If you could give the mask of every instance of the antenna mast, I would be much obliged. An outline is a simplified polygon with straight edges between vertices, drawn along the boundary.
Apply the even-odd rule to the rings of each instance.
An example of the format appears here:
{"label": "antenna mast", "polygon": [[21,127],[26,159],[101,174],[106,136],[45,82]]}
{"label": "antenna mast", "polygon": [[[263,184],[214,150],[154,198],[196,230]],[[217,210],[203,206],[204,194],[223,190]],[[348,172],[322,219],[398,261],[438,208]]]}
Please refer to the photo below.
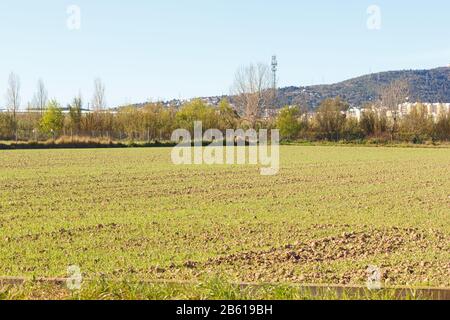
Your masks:
{"label": "antenna mast", "polygon": [[272,64],[271,62],[273,77],[273,89],[275,93],[277,89],[277,76],[278,66],[277,57],[278,56],[274,55],[272,57]]}

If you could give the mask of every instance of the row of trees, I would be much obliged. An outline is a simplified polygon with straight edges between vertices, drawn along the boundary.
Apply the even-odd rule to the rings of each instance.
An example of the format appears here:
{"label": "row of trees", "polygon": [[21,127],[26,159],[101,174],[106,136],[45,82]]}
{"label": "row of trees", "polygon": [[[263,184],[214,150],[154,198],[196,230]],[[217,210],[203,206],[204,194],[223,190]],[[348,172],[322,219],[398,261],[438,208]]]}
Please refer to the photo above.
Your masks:
{"label": "row of trees", "polygon": [[419,104],[413,108],[412,112],[402,117],[394,116],[389,116],[378,109],[368,108],[362,112],[360,119],[347,116],[348,104],[340,98],[324,100],[314,115],[310,118],[304,109],[297,107],[285,107],[280,113],[276,121],[276,127],[280,129],[281,136],[285,139],[292,140],[304,139],[309,140],[322,140],[335,141],[344,140],[348,141],[374,139],[381,141],[405,141],[417,143],[422,143],[426,141],[450,141],[450,112],[442,114],[437,121],[429,114],[426,105]]}
{"label": "row of trees", "polygon": [[[13,72],[9,74],[7,91],[5,95],[6,101],[6,108],[14,117],[19,111],[21,103],[21,84],[19,76]],[[39,79],[37,84],[36,91],[31,102],[28,103],[27,109],[30,110],[37,111],[42,114],[48,105],[49,99],[48,92],[42,79]],[[98,78],[94,80],[94,93],[92,99],[92,106],[93,110],[98,111],[102,110],[106,108],[105,87],[101,79]]]}
{"label": "row of trees", "polygon": [[283,108],[276,119],[257,120],[253,127],[245,117],[239,115],[226,99],[221,101],[218,107],[207,106],[202,100],[195,100],[186,104],[178,110],[166,107],[157,103],[150,103],[139,109],[133,106],[121,108],[118,112],[104,111],[82,112],[82,98],[77,96],[69,106],[68,111],[64,113],[58,102],[54,100],[48,102],[42,115],[38,112],[21,113],[14,116],[12,113],[0,113],[0,139],[14,139],[18,137],[22,140],[34,140],[55,138],[61,136],[85,136],[115,140],[151,141],[168,141],[175,129],[181,128],[193,130],[195,121],[201,121],[205,130],[211,128],[222,130],[252,127],[256,128],[279,129],[283,140],[323,140],[334,141],[345,140],[350,141],[368,139],[407,141],[419,143],[430,140],[450,141],[450,113],[444,114],[436,121],[428,114],[425,106],[419,104],[406,116],[395,119],[374,109],[363,110],[360,120],[347,116],[348,104],[340,98],[324,100],[316,112],[312,115],[304,108],[293,106]]}
{"label": "row of trees", "polygon": [[158,103],[150,103],[141,108],[132,106],[120,108],[120,111],[101,110],[85,113],[82,109],[83,103],[82,98],[78,95],[64,112],[60,104],[55,100],[50,100],[45,107],[43,114],[33,111],[14,114],[10,112],[6,113],[0,113],[0,140],[39,140],[53,138],[60,136],[86,136],[98,138],[108,138],[114,140],[164,141],[169,140],[174,130],[179,128],[192,129],[194,121],[202,121],[204,126],[208,128],[217,128],[223,130],[237,127],[239,122],[238,115],[227,101],[223,100],[217,108],[209,107],[200,100],[196,100],[186,104],[179,110],[165,107]]}
{"label": "row of trees", "polygon": [[[9,76],[8,81],[8,85],[5,96],[6,102],[6,108],[9,114],[0,114],[0,135],[5,136],[14,136],[17,140],[21,130],[24,131],[24,122],[26,127],[37,121],[36,118],[41,118],[38,122],[46,120],[42,118],[47,110],[50,116],[60,112],[59,118],[63,118],[60,105],[56,100],[49,100],[48,92],[42,79],[38,80],[36,91],[31,101],[27,106],[27,115],[24,117],[20,111],[21,101],[21,84],[19,76],[12,72]],[[92,108],[96,111],[100,111],[106,109],[105,92],[105,87],[100,79],[95,79],[94,84],[94,94],[92,100]],[[82,107],[82,103],[80,95],[74,99],[74,105],[67,107],[77,106],[81,113]],[[43,122],[32,130],[36,132],[41,129],[41,131],[46,132],[49,126]]]}

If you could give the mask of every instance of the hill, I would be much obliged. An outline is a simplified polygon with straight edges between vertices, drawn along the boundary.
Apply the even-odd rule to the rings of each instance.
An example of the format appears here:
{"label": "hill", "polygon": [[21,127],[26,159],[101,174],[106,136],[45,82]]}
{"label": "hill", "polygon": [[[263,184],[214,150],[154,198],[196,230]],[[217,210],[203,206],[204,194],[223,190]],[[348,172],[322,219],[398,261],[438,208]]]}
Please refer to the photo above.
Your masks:
{"label": "hill", "polygon": [[[278,102],[278,106],[291,105],[303,105],[313,109],[317,107],[324,99],[329,98],[340,97],[347,101],[352,107],[359,107],[368,102],[374,101],[378,99],[382,88],[397,80],[404,80],[408,82],[410,87],[410,101],[419,102],[442,103],[446,103],[450,102],[450,67],[442,67],[429,70],[414,70],[392,71],[370,74],[340,82],[335,84],[298,87],[291,86],[279,89]],[[221,99],[226,98],[233,102],[233,96],[214,96],[212,97],[201,97],[205,102],[212,105],[217,105]],[[163,102],[164,106],[180,107],[187,101],[176,99]],[[145,104],[135,104],[136,107],[140,107]]]}
{"label": "hill", "polygon": [[383,72],[364,76],[329,85],[321,85],[301,87],[292,87],[280,88],[279,93],[280,105],[302,104],[307,105],[311,108],[318,106],[323,99],[339,96],[350,103],[353,106],[360,106],[367,102],[373,101],[379,98],[379,93],[382,88],[391,83],[397,80],[404,80],[408,82],[410,86],[410,101],[433,102],[450,102],[450,68],[446,67],[427,70],[412,70]]}

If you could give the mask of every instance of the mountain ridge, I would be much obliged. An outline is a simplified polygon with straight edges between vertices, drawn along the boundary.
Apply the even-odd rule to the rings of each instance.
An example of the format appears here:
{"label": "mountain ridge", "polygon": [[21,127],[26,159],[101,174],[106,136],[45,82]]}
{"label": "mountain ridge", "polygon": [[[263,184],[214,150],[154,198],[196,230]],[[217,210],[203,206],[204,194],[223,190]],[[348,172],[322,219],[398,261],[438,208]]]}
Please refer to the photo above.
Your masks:
{"label": "mountain ridge", "polygon": [[389,71],[365,75],[332,84],[298,87],[292,86],[279,89],[279,99],[280,105],[286,105],[301,104],[306,105],[311,108],[317,107],[322,100],[338,96],[345,100],[353,107],[359,107],[367,103],[378,99],[381,91],[384,87],[397,80],[403,80],[409,83],[410,89],[409,101],[422,102],[439,103],[450,102],[450,67],[440,67],[435,69]]}
{"label": "mountain ridge", "polygon": [[[410,89],[409,101],[413,102],[436,103],[450,103],[450,66],[448,67],[440,67],[432,69],[388,71],[364,75],[332,84],[305,86],[298,87],[294,86],[283,87],[278,89],[278,107],[289,105],[301,105],[313,109],[319,106],[323,100],[329,98],[340,97],[349,103],[351,107],[361,107],[365,104],[378,100],[382,89],[394,81],[401,80],[408,82]],[[225,95],[221,96],[197,97],[212,105],[217,105],[221,99],[226,98],[233,102],[233,95]],[[180,107],[185,102],[193,99],[187,100],[174,99],[162,102],[165,106]],[[134,104],[138,108],[146,103]]]}

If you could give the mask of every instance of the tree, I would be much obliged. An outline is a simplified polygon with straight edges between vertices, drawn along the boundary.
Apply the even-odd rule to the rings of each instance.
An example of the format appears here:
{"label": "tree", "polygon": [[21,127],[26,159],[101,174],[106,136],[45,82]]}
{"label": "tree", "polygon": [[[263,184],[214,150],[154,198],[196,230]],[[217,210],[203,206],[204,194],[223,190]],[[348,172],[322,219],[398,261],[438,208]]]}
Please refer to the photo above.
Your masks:
{"label": "tree", "polygon": [[163,106],[157,103],[148,103],[142,108],[142,112],[143,128],[145,130],[145,134],[149,143],[152,140],[156,140],[160,135],[161,126],[160,121],[161,114],[163,110]]}
{"label": "tree", "polygon": [[69,112],[70,128],[76,131],[78,135],[81,129],[82,111],[82,109],[83,101],[80,93],[79,95],[74,98],[72,102],[68,107],[69,107]]}
{"label": "tree", "polygon": [[136,107],[132,106],[127,106],[120,109],[117,115],[117,119],[120,130],[125,132],[129,139],[134,140],[137,134],[141,131],[143,118],[140,112]]}
{"label": "tree", "polygon": [[338,141],[340,138],[346,122],[346,116],[345,111],[347,111],[349,107],[348,103],[347,103],[338,97],[334,99],[327,99],[322,102],[317,111],[316,117],[316,121],[319,132],[319,138],[325,138],[331,140]]}
{"label": "tree", "polygon": [[358,119],[351,117],[347,119],[346,118],[342,131],[342,138],[346,140],[347,141],[359,140],[364,138],[364,133],[360,126]]}
{"label": "tree", "polygon": [[406,102],[409,94],[409,85],[407,81],[403,80],[398,80],[393,82],[389,85],[385,87],[381,90],[381,103],[383,107],[387,108],[391,114],[392,118],[391,135],[391,140],[393,140],[398,129],[398,123],[400,116],[399,112],[399,108],[400,104]]}
{"label": "tree", "polygon": [[259,119],[263,110],[269,107],[271,107],[274,101],[274,95],[271,89],[271,76],[269,66],[265,64],[260,63],[256,65],[252,64],[247,67],[243,67],[238,70],[235,75],[235,79],[233,87],[233,93],[235,96],[235,103],[240,113],[244,115],[244,119],[248,121],[251,127],[254,128],[258,119]]}
{"label": "tree", "polygon": [[21,98],[20,97],[20,79],[17,75],[12,72],[9,76],[8,83],[8,88],[6,93],[7,107],[7,108],[12,115],[14,126],[15,128],[16,126],[16,115],[19,109],[20,105]]}
{"label": "tree", "polygon": [[15,127],[13,119],[11,114],[5,113],[0,112],[0,139],[4,139],[7,140],[13,138],[15,133],[14,129]]}
{"label": "tree", "polygon": [[301,115],[300,108],[296,107],[284,107],[281,111],[277,119],[276,124],[277,127],[280,131],[282,138],[288,139],[292,139],[297,137],[301,129],[301,124],[300,120]]}
{"label": "tree", "polygon": [[42,132],[49,134],[51,133],[53,137],[61,131],[63,127],[64,123],[64,116],[62,110],[60,106],[56,100],[51,100],[48,104],[45,112],[41,120],[40,125]]}
{"label": "tree", "polygon": [[160,110],[158,119],[159,119],[158,125],[159,127],[159,133],[160,133],[159,137],[159,141],[170,140],[173,130],[177,128],[176,123],[176,110],[172,108],[161,108]]}
{"label": "tree", "polygon": [[411,112],[403,118],[400,124],[400,131],[405,138],[409,138],[412,142],[417,143],[421,143],[425,140],[431,138],[433,132],[434,122],[432,116],[428,114],[428,111],[425,105],[419,104],[412,108]]}
{"label": "tree", "polygon": [[180,128],[188,130],[193,134],[194,128],[194,122],[201,121],[205,130],[210,129],[217,128],[218,121],[216,114],[215,109],[206,105],[201,99],[195,99],[195,100],[186,104],[177,112],[176,117],[177,122]]}
{"label": "tree", "polygon": [[375,135],[376,131],[376,116],[377,118],[376,112],[370,109],[367,109],[362,112],[360,121],[360,125],[361,129],[366,137],[370,137]]}
{"label": "tree", "polygon": [[363,111],[361,113],[361,118],[359,122],[359,126],[361,129],[365,137],[369,138],[375,136],[380,137],[385,135],[388,130],[388,127],[386,115],[378,111],[373,104],[367,104],[363,107]]}
{"label": "tree", "polygon": [[96,78],[94,82],[94,93],[92,101],[93,110],[96,111],[101,111],[106,107],[105,92],[105,87],[103,83],[100,78]]}
{"label": "tree", "polygon": [[42,115],[47,104],[48,100],[48,93],[45,87],[44,83],[42,79],[39,79],[38,82],[37,86],[37,90],[34,96],[33,100],[33,104],[34,106],[41,114]]}
{"label": "tree", "polygon": [[434,135],[436,138],[442,141],[450,141],[450,109],[449,111],[441,114],[438,119],[436,125],[435,123]]}
{"label": "tree", "polygon": [[372,106],[367,106],[364,110],[361,115],[361,119],[360,120],[359,125],[362,131],[366,137],[376,136],[380,136],[385,134],[388,128],[386,116],[377,111],[373,109]]}
{"label": "tree", "polygon": [[217,109],[218,119],[219,124],[218,125],[218,129],[222,130],[224,132],[228,129],[236,129],[238,120],[238,115],[234,109],[232,107],[227,99],[222,99],[219,104]]}

